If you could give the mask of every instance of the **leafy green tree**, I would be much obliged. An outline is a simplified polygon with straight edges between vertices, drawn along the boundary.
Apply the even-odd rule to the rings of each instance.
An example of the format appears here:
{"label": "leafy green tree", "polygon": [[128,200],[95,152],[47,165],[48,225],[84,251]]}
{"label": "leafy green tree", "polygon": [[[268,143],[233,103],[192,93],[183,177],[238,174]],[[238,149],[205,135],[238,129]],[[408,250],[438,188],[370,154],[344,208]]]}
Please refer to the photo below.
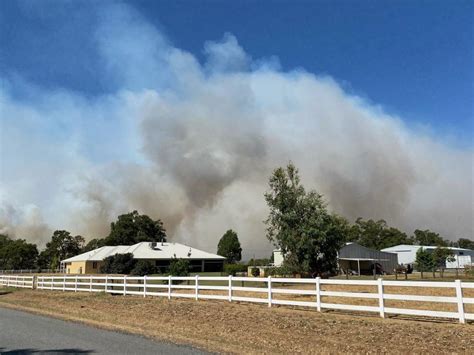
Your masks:
{"label": "leafy green tree", "polygon": [[466,238],[460,238],[455,244],[457,247],[462,248],[474,250],[474,241]]}
{"label": "leafy green tree", "polygon": [[265,194],[265,198],[270,210],[269,215],[265,222],[267,226],[267,238],[281,250],[287,266],[296,272],[308,274],[319,274],[336,271],[337,266],[337,253],[343,243],[345,236],[345,231],[339,217],[331,214],[327,211],[326,203],[321,195],[314,191],[306,192],[300,181],[298,170],[291,162],[286,168],[279,168],[275,170],[269,180],[270,191]]}
{"label": "leafy green tree", "polygon": [[11,240],[7,235],[0,235],[0,269],[16,270],[27,269],[32,269],[36,266],[36,262],[38,257],[38,251],[35,244],[29,243],[22,239]]}
{"label": "leafy green tree", "polygon": [[406,234],[395,228],[387,225],[386,221],[382,220],[375,221],[371,219],[365,221],[361,218],[358,218],[353,226],[351,226],[348,233],[348,241],[355,242],[368,248],[379,250],[401,244],[413,244],[413,239],[408,237]]}
{"label": "leafy green tree", "polygon": [[227,230],[225,234],[221,238],[219,241],[218,246],[217,254],[226,257],[228,263],[234,263],[241,260],[241,256],[242,250],[241,245],[239,241],[237,233],[232,230]]}
{"label": "leafy green tree", "polygon": [[78,235],[73,237],[68,231],[62,230],[56,230],[53,234],[51,241],[46,244],[45,250],[41,252],[39,265],[45,268],[58,269],[60,261],[76,255],[80,253],[84,245],[85,241],[83,237]]}
{"label": "leafy green tree", "polygon": [[414,231],[414,240],[416,244],[423,246],[441,246],[445,247],[448,246],[448,242],[441,237],[440,237],[438,233],[433,232],[429,230],[420,230],[418,229]]}
{"label": "leafy green tree", "polygon": [[189,272],[190,265],[188,260],[184,259],[179,259],[175,258],[170,261],[170,263],[169,274],[173,276],[188,276]]}
{"label": "leafy green tree", "polygon": [[133,253],[126,253],[124,254],[116,254],[105,258],[100,268],[100,273],[115,274],[130,274],[135,267],[137,262],[133,257]]}
{"label": "leafy green tree", "polygon": [[455,261],[455,257],[453,252],[449,249],[444,247],[438,247],[433,251],[432,255],[435,267],[436,268],[440,268],[441,270],[441,274],[443,277],[445,266],[446,268],[446,262],[451,262]]}
{"label": "leafy green tree", "polygon": [[153,262],[148,260],[138,260],[133,268],[130,273],[132,275],[142,276],[147,275],[155,274],[159,273],[159,270]]}
{"label": "leafy green tree", "polygon": [[416,261],[417,270],[421,272],[421,278],[423,278],[423,273],[427,271],[432,271],[436,267],[436,263],[431,252],[428,251],[423,248],[421,248],[417,251],[416,256],[416,258],[415,263]]}
{"label": "leafy green tree", "polygon": [[132,245],[136,243],[145,241],[156,242],[166,241],[166,232],[160,219],[153,221],[148,215],[141,215],[136,211],[131,212],[131,213],[120,215],[116,222],[111,223],[111,231],[105,242],[108,245]]}

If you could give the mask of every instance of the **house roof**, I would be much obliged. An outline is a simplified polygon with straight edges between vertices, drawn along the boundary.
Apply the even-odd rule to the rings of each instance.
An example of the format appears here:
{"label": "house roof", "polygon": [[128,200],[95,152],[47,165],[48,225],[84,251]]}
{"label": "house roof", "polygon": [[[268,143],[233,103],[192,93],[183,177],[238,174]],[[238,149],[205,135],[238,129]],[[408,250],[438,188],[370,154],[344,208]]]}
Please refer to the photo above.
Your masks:
{"label": "house roof", "polygon": [[[437,246],[430,246],[412,245],[400,244],[402,245],[397,245],[395,246],[382,249],[382,251],[386,251],[391,252],[406,250],[417,250],[422,247],[422,248],[427,249],[435,249],[439,247]],[[471,251],[473,250],[463,248],[453,247],[443,247],[450,250],[467,251]]]}
{"label": "house roof", "polygon": [[147,242],[143,242],[128,246],[121,245],[117,246],[105,246],[61,261],[63,262],[86,261],[100,261],[111,255],[132,253],[135,259],[164,259],[164,260],[176,258],[181,259],[187,259],[191,260],[196,259],[224,260],[225,258],[216,254],[209,253],[183,244],[163,242],[154,243]]}

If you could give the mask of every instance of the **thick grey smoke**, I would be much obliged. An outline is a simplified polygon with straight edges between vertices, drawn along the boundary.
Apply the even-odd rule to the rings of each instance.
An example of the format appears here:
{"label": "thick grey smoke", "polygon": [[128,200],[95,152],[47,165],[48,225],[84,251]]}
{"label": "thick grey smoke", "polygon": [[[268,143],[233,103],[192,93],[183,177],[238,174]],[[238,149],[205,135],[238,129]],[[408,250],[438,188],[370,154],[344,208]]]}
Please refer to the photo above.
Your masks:
{"label": "thick grey smoke", "polygon": [[[385,113],[383,109],[347,93],[331,77],[319,77],[303,71],[281,72],[273,59],[252,60],[231,34],[224,35],[222,41],[205,43],[204,50],[207,60],[202,64],[189,53],[172,46],[161,33],[128,8],[117,5],[102,14],[96,40],[106,68],[106,75],[121,88],[117,93],[91,101],[69,92],[40,92],[38,101],[27,103],[14,101],[6,90],[1,92],[2,130],[2,186],[0,190],[0,230],[37,241],[49,239],[51,229],[65,228],[89,238],[106,235],[111,221],[119,214],[135,209],[163,220],[173,240],[186,242],[213,251],[225,229],[232,228],[239,233],[246,256],[267,256],[271,248],[265,238],[263,222],[267,212],[263,197],[269,176],[274,168],[292,161],[299,167],[305,185],[324,194],[333,210],[349,218],[384,218],[391,224],[410,232],[415,228],[430,228],[452,239],[473,236],[473,151],[455,149],[431,136],[406,127],[401,119]],[[47,135],[19,128],[41,126],[45,117],[67,127],[67,132],[46,128]],[[9,157],[13,148],[25,163],[20,166]],[[31,143],[31,150],[17,144],[18,140]]]}

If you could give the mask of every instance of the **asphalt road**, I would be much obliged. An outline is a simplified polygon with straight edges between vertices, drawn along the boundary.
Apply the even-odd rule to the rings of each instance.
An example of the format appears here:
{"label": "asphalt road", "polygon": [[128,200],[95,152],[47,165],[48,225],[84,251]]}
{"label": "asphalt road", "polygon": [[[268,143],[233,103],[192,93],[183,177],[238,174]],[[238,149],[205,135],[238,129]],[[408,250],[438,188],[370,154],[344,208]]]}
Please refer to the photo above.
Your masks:
{"label": "asphalt road", "polygon": [[131,354],[205,354],[202,351],[169,343],[157,342],[138,336],[99,329],[76,323],[69,322],[8,309],[0,308],[0,354],[33,354],[38,353],[45,354],[49,353],[54,354]]}

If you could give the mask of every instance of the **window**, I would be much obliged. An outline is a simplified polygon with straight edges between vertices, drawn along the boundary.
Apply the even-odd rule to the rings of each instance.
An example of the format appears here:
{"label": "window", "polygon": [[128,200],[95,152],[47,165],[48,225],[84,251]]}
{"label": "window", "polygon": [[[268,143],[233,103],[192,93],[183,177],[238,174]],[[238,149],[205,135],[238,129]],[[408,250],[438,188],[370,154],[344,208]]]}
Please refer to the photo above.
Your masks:
{"label": "window", "polygon": [[93,266],[92,264],[93,269],[97,269],[97,262],[93,262]]}
{"label": "window", "polygon": [[460,250],[459,255],[464,255],[464,253],[465,252],[461,251]]}

